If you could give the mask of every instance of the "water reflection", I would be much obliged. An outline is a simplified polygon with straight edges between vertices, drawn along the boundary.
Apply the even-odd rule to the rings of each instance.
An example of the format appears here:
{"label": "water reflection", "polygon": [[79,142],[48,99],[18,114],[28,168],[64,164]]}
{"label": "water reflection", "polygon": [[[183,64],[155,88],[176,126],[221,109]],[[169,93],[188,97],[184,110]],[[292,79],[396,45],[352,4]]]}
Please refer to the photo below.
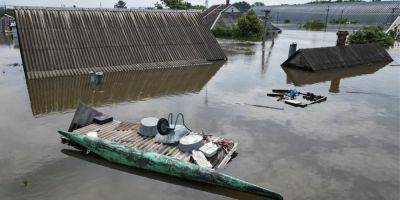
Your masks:
{"label": "water reflection", "polygon": [[17,38],[13,38],[12,34],[10,34],[0,33],[0,45],[11,46],[13,46],[15,48],[19,48],[19,43]]}
{"label": "water reflection", "polygon": [[33,115],[37,115],[63,111],[75,108],[80,101],[93,106],[100,106],[108,104],[140,100],[157,97],[183,94],[186,93],[199,92],[221,67],[224,62],[216,62],[211,65],[191,67],[187,68],[140,71],[108,73],[104,75],[102,83],[98,85],[91,83],[88,75],[63,77],[56,77],[41,79],[28,79],[27,84],[31,105]]}
{"label": "water reflection", "polygon": [[336,93],[340,92],[340,79],[364,75],[368,74],[372,74],[376,72],[387,65],[389,63],[374,63],[376,64],[365,65],[348,68],[333,69],[317,71],[313,72],[286,66],[282,66],[282,68],[285,72],[287,76],[287,84],[293,84],[296,86],[300,86],[313,84],[327,81],[331,81],[329,92]]}
{"label": "water reflection", "polygon": [[[242,192],[219,186],[208,184],[196,182],[180,178],[173,177],[166,175],[146,170],[135,168],[113,163],[109,162],[94,154],[88,155],[81,151],[66,149],[61,150],[61,152],[66,155],[82,160],[87,161],[91,163],[123,172],[133,175],[139,176],[171,184],[178,185],[191,188],[198,190],[216,194],[235,199],[249,199],[253,200],[258,199],[269,200],[269,198],[264,197],[249,193]],[[63,171],[64,176],[69,172]],[[126,194],[128,198],[130,194]],[[74,171],[72,168],[70,171]]]}

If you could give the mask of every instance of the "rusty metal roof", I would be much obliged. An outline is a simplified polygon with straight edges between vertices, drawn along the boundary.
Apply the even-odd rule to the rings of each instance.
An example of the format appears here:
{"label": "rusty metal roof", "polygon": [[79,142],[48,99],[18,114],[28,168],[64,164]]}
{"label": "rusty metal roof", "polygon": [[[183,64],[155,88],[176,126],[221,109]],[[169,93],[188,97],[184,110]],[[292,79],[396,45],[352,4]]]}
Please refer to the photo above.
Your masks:
{"label": "rusty metal roof", "polygon": [[203,23],[201,13],[197,12],[167,11],[157,11],[114,9],[48,8],[36,7],[16,7],[16,13],[17,27],[19,35],[20,48],[26,74],[28,78],[35,78],[81,74],[85,74],[92,70],[117,71],[123,69],[132,69],[165,68],[179,66],[183,63],[192,64],[202,64],[207,61],[220,60],[225,60],[226,57],[213,35]]}
{"label": "rusty metal roof", "polygon": [[315,71],[327,69],[342,68],[347,68],[360,65],[374,63],[379,63],[384,62],[389,63],[393,61],[391,57],[386,51],[386,50],[377,44],[374,44],[361,44],[341,46],[326,47],[318,48],[300,49],[293,55],[282,64],[282,66],[288,66],[301,68],[307,70]]}

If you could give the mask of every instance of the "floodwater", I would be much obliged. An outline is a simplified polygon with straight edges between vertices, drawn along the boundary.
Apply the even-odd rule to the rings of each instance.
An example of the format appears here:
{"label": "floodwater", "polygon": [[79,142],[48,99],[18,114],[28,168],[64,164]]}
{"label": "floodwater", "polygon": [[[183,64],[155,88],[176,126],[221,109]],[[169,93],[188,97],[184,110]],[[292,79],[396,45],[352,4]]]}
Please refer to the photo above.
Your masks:
{"label": "floodwater", "polygon": [[[388,65],[328,73],[310,74],[284,69],[280,65],[287,57],[289,43],[297,42],[299,48],[330,46],[335,45],[336,37],[334,32],[311,32],[285,29],[277,38],[273,47],[267,42],[266,51],[262,54],[260,42],[254,44],[224,40],[219,40],[227,53],[229,60],[225,63],[216,63],[213,67],[179,70],[155,71],[105,75],[103,85],[92,86],[85,77],[56,78],[43,80],[25,81],[18,45],[0,36],[0,196],[2,200],[11,199],[215,199],[254,199],[253,196],[212,186],[185,181],[145,171],[108,163],[94,156],[82,154],[60,143],[60,138],[56,131],[67,128],[73,116],[73,110],[79,101],[93,105],[101,111],[113,115],[116,119],[133,121],[150,116],[165,116],[170,112],[182,112],[189,127],[198,131],[203,130],[239,141],[238,155],[222,172],[271,189],[283,195],[285,199],[294,200],[309,199],[313,200],[328,199],[383,199],[392,200],[400,198],[400,105],[400,46],[388,50],[396,61]],[[303,108],[292,107],[267,96],[267,92],[277,88],[296,88],[300,91],[308,91],[327,96],[328,101]],[[244,103],[285,108],[280,110],[248,106]],[[244,55],[241,51],[253,51],[254,55]]]}

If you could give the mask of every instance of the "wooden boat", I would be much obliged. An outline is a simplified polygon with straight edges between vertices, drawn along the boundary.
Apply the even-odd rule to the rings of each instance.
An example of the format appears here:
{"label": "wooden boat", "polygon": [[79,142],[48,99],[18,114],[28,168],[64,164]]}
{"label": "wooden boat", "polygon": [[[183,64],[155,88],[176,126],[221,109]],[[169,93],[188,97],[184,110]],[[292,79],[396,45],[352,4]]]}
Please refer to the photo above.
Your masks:
{"label": "wooden boat", "polygon": [[[237,143],[227,146],[223,154],[217,153],[214,157],[209,160],[213,168],[202,167],[190,162],[191,154],[181,152],[176,145],[155,143],[153,138],[146,138],[137,133],[138,123],[121,122],[114,120],[104,124],[99,124],[93,123],[93,117],[102,113],[81,104],[75,114],[74,118],[68,131],[58,131],[63,137],[62,142],[67,143],[79,149],[92,152],[109,161],[129,166],[148,170],[172,176],[186,179],[220,186],[255,194],[276,200],[282,200],[282,196],[265,188],[250,183],[216,171],[216,169],[221,168],[231,159],[232,154],[236,151]],[[94,136],[85,134],[95,131],[99,132],[98,136]]]}

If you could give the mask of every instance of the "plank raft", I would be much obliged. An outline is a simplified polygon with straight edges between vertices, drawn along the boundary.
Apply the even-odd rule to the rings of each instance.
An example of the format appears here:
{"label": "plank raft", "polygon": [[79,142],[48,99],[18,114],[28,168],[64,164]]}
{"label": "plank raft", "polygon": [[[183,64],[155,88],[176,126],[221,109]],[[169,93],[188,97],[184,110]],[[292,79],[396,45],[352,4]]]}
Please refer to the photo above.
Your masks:
{"label": "plank raft", "polygon": [[[168,144],[156,143],[154,137],[147,137],[143,136],[138,133],[139,123],[127,122],[114,121],[101,125],[94,123],[89,125],[73,131],[72,133],[79,135],[84,135],[89,132],[97,131],[99,139],[105,140],[123,145],[129,148],[136,148],[143,151],[157,153],[161,155],[168,156],[175,159],[185,162],[189,162],[191,157],[191,153],[180,151],[177,144]],[[230,159],[231,155],[236,151],[238,143],[237,142],[226,152],[222,151],[223,155],[218,156],[218,155],[211,157],[210,162],[215,169],[221,168],[225,167],[225,166]],[[64,140],[64,144],[69,142]]]}

